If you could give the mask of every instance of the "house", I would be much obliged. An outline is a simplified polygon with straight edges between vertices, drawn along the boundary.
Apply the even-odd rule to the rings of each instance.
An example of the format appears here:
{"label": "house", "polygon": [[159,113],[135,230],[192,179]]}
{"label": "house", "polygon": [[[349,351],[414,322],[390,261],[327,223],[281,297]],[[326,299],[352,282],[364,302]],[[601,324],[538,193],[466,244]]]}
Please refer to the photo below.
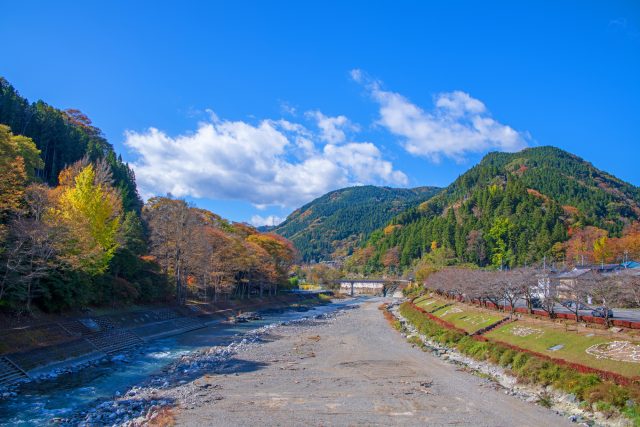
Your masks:
{"label": "house", "polygon": [[[575,289],[577,289],[578,281],[586,275],[592,273],[607,275],[614,275],[628,269],[640,268],[640,263],[632,261],[621,264],[600,264],[585,266],[579,266],[570,271],[565,272],[558,274],[553,278],[557,283],[556,292],[556,296],[561,299],[574,299],[578,297],[575,294]],[[587,295],[587,303],[592,305],[592,296]]]}
{"label": "house", "polygon": [[[575,268],[572,270],[555,275],[552,279],[557,283],[555,290],[556,292],[555,297],[565,300],[570,299],[575,299],[576,297],[573,290],[576,286],[578,280],[594,270],[593,268],[580,266]],[[591,299],[589,296],[587,303],[591,304]]]}

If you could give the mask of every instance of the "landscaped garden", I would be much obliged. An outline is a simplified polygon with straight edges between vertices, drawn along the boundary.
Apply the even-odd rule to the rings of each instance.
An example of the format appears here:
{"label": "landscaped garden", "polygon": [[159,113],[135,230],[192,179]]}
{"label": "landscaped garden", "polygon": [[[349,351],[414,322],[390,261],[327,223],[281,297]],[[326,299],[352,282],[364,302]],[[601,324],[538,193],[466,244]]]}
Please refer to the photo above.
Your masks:
{"label": "landscaped garden", "polygon": [[493,313],[474,308],[461,303],[453,303],[450,301],[431,296],[424,296],[414,300],[414,304],[438,317],[471,334],[497,322],[505,317],[499,313]]}
{"label": "landscaped garden", "polygon": [[544,324],[540,322],[530,322],[519,320],[519,321],[502,325],[484,335],[489,339],[500,341],[555,358],[632,377],[640,375],[640,343],[595,333],[589,330],[567,331],[562,327],[551,324]]}
{"label": "landscaped garden", "polygon": [[[624,380],[624,376],[633,377],[638,375],[639,365],[635,363],[613,360],[612,355],[618,355],[638,360],[638,347],[635,343],[623,344],[612,338],[600,335],[587,336],[591,332],[582,334],[531,322],[517,321],[498,328],[484,335],[488,341],[466,335],[457,330],[448,329],[435,322],[409,302],[400,306],[400,313],[423,335],[436,342],[455,348],[462,353],[478,360],[485,360],[509,369],[521,382],[549,385],[573,395],[585,406],[609,415],[622,413],[635,425],[640,425],[640,408],[637,403],[640,396],[640,385],[636,382]],[[598,368],[621,376],[614,379],[622,384],[616,384],[601,371],[602,376],[579,369],[579,365]],[[568,366],[534,355],[540,353],[575,363],[577,366]],[[595,359],[601,365],[585,363],[583,353]],[[411,337],[412,343],[422,345],[421,341],[415,337]],[[557,353],[566,348],[564,356]],[[569,351],[572,347],[583,351]],[[548,352],[539,351],[544,347]],[[531,344],[537,342],[537,347]],[[553,347],[555,351],[548,350]]]}
{"label": "landscaped garden", "polygon": [[505,317],[498,313],[492,313],[472,308],[460,303],[455,304],[440,308],[432,313],[434,315],[471,334],[476,332],[503,319]]}
{"label": "landscaped garden", "polygon": [[432,312],[432,311],[450,304],[450,302],[444,299],[429,295],[424,295],[412,301],[415,305],[427,311]]}

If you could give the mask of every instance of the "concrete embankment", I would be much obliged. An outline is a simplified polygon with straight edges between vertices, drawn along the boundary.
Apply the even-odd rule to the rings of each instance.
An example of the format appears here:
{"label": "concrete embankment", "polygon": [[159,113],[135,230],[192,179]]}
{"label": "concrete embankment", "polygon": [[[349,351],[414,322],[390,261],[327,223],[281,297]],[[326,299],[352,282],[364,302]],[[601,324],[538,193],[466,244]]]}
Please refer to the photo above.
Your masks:
{"label": "concrete embankment", "polygon": [[222,321],[241,312],[280,308],[317,301],[316,296],[288,294],[264,298],[222,302],[214,304],[192,304],[185,306],[159,306],[113,311],[96,315],[89,314],[74,318],[50,319],[46,322],[13,327],[0,330],[0,339],[3,344],[0,356],[0,388],[37,378],[56,376],[89,365],[105,361],[154,339],[175,335],[202,328],[216,322]]}

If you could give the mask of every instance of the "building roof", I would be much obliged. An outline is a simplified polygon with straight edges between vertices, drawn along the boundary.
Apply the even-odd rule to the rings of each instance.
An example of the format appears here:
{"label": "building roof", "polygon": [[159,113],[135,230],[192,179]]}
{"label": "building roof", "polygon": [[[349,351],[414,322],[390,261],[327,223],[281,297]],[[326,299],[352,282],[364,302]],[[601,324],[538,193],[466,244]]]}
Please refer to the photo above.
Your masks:
{"label": "building roof", "polygon": [[635,261],[628,261],[623,263],[620,265],[626,269],[640,269],[640,263],[639,263]]}
{"label": "building roof", "polygon": [[575,269],[565,272],[561,273],[555,276],[555,278],[560,279],[571,279],[579,277],[587,273],[592,270],[589,268],[573,268]]}

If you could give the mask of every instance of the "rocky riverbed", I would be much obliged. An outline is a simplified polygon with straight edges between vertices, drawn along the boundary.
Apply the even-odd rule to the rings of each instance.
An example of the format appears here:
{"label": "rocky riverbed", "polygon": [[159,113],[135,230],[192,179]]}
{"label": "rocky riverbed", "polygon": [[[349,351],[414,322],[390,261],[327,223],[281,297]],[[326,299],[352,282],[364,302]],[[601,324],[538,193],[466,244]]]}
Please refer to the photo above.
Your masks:
{"label": "rocky riverbed", "polygon": [[153,376],[142,384],[135,386],[123,393],[116,393],[113,399],[102,402],[90,410],[80,411],[67,418],[57,418],[52,421],[63,426],[77,426],[81,425],[94,426],[112,425],[117,426],[140,426],[153,424],[155,419],[167,409],[182,408],[191,408],[223,399],[222,394],[218,393],[221,387],[213,382],[216,377],[238,376],[242,372],[254,369],[258,364],[240,359],[238,355],[252,351],[271,334],[282,328],[294,330],[309,326],[321,321],[327,321],[339,315],[340,311],[335,311],[306,318],[273,324],[261,327],[239,336],[237,340],[226,346],[217,346],[183,355],[180,359],[166,367],[161,373]]}
{"label": "rocky riverbed", "polygon": [[437,425],[509,426],[574,425],[570,420],[547,409],[505,393],[494,381],[469,374],[466,370],[411,346],[402,335],[391,328],[378,310],[380,300],[373,300],[335,316],[271,328],[227,362],[228,370],[200,377],[179,387],[186,392],[184,397],[175,394],[175,424],[192,426],[213,425],[235,426],[258,425]]}
{"label": "rocky riverbed", "polygon": [[506,426],[574,425],[578,421],[590,421],[559,410],[550,410],[535,404],[535,392],[519,389],[513,379],[496,367],[474,365],[475,361],[466,360],[447,349],[434,347],[432,352],[425,352],[407,343],[406,337],[391,328],[378,310],[381,300],[372,300],[348,309],[288,322],[275,323],[244,333],[228,345],[210,347],[185,354],[146,381],[92,407],[56,421],[62,425],[122,425],[126,426],[165,425],[168,421],[191,426],[215,425],[230,426],[263,425],[439,425]]}

